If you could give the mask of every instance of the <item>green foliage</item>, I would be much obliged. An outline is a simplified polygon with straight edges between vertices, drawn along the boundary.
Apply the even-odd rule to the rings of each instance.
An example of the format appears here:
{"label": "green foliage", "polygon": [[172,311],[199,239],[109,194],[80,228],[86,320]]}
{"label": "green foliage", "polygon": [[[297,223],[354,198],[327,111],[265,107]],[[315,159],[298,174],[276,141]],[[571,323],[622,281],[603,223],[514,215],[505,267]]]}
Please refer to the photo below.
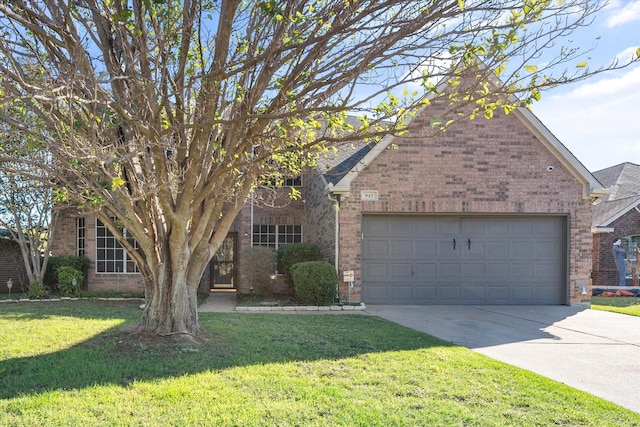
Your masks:
{"label": "green foliage", "polygon": [[32,299],[38,299],[42,298],[46,296],[46,291],[44,286],[41,282],[37,281],[30,283],[28,290],[28,297]]}
{"label": "green foliage", "polygon": [[62,267],[71,267],[80,272],[83,277],[87,277],[90,265],[90,259],[86,257],[72,256],[56,256],[54,257],[49,257],[46,271],[43,280],[44,285],[49,289],[53,291],[58,289],[58,269]]}
{"label": "green foliage", "polygon": [[246,281],[248,284],[258,296],[268,296],[273,294],[273,276],[275,272],[276,264],[276,255],[272,249],[267,247],[250,247],[243,250],[240,254],[241,263],[239,265],[239,272],[241,279]]}
{"label": "green foliage", "polygon": [[334,302],[338,280],[337,274],[333,266],[324,261],[310,261],[294,264],[291,269],[296,297],[304,304],[319,305],[329,305]]}
{"label": "green foliage", "polygon": [[[83,279],[83,275],[80,271],[75,268],[68,266],[62,266],[57,269],[58,285],[58,289],[62,296],[78,296],[80,287]],[[75,284],[73,283],[75,278]]]}
{"label": "green foliage", "polygon": [[290,287],[293,287],[293,282],[290,269],[293,265],[301,262],[310,261],[317,261],[321,259],[321,255],[319,247],[315,244],[311,243],[297,243],[280,246],[276,253],[277,255],[277,262],[278,272],[284,275],[285,281]]}

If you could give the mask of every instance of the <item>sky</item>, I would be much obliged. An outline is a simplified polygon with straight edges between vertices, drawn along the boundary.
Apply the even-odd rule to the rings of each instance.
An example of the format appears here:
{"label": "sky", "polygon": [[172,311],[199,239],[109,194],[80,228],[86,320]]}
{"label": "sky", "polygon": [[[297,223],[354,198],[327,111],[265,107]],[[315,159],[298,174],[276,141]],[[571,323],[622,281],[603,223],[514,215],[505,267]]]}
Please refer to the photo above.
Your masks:
{"label": "sky", "polygon": [[[532,111],[544,124],[574,155],[589,171],[593,172],[625,162],[640,164],[640,62],[622,70],[607,72],[583,81],[558,87],[542,93],[542,99],[533,105]],[[611,0],[609,5],[597,14],[593,23],[587,28],[572,35],[571,39],[585,47],[595,46],[588,62],[590,66],[607,65],[617,56],[628,60],[640,45],[640,0]]]}

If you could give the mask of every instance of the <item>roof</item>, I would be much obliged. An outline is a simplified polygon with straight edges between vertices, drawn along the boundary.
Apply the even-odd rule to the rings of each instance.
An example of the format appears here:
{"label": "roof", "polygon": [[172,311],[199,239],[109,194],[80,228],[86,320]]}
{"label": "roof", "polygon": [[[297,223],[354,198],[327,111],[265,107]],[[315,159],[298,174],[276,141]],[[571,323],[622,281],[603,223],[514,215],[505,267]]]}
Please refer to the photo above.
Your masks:
{"label": "roof", "polygon": [[[543,124],[528,108],[519,107],[514,110],[514,114],[536,137],[572,174],[583,185],[583,199],[589,199],[600,198],[609,194],[609,189],[604,186]],[[333,182],[329,181],[332,186],[331,193],[349,194],[351,181],[388,147],[392,144],[395,139],[394,135],[389,135],[365,152],[358,152],[364,156],[351,162],[352,166],[340,179]],[[439,83],[439,92],[446,91],[447,85],[446,80]],[[503,84],[495,77],[493,83],[497,88]],[[516,106],[517,98],[512,95],[509,100]],[[411,120],[419,116],[429,106],[425,106]]]}
{"label": "roof", "polygon": [[[583,186],[583,199],[594,198],[605,196],[609,194],[609,189],[591,173],[587,169],[542,123],[529,109],[519,107],[515,111],[515,115],[572,174]],[[333,173],[326,172],[325,178],[328,184],[332,185],[331,191],[335,193],[348,194],[350,190],[350,184],[353,179],[382,153],[385,149],[391,145],[395,138],[393,135],[389,135],[376,144],[359,145],[355,144],[351,146],[351,151],[339,148],[337,156],[343,156],[340,164],[329,170]]]}
{"label": "roof", "polygon": [[599,228],[610,227],[614,221],[633,209],[640,205],[640,165],[628,162],[626,162],[592,173],[600,182],[611,189],[611,192],[604,202],[594,207],[593,212],[593,226]]}

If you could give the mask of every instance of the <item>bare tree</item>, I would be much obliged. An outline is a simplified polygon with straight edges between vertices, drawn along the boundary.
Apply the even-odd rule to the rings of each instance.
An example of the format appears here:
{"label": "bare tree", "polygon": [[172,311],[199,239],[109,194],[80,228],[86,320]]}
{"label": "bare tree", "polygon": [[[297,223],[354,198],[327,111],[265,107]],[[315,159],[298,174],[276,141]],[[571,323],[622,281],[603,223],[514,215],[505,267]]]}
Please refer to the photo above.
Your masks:
{"label": "bare tree", "polygon": [[[46,123],[50,135],[44,143],[54,159],[50,174],[60,182],[69,201],[95,213],[135,260],[144,280],[147,303],[137,331],[162,334],[199,332],[195,292],[205,269],[255,185],[313,166],[316,155],[341,143],[366,138],[373,139],[406,130],[407,117],[443,93],[435,82],[445,78],[454,89],[465,70],[474,70],[475,85],[446,94],[452,101],[471,102],[488,118],[494,109],[530,104],[542,89],[619,66],[616,62],[595,70],[581,64],[582,49],[563,46],[561,40],[578,27],[587,25],[602,5],[592,0],[476,0],[406,1],[398,0],[253,1],[235,0],[87,0],[79,2],[56,0],[0,0],[0,22],[2,27],[0,72],[5,103],[19,101]],[[26,61],[37,64],[42,83],[34,83],[21,65]],[[346,120],[348,113],[361,117],[358,127]],[[135,249],[122,233],[123,229],[138,242]],[[492,86],[497,75],[504,84]]]}
{"label": "bare tree", "polygon": [[[38,149],[38,143],[33,144],[30,136],[0,124],[0,140],[3,144],[0,152],[11,152],[13,162],[6,159],[0,160],[0,225],[6,228],[11,239],[15,241],[20,249],[29,285],[38,282],[42,283],[48,262],[50,245],[52,241],[55,223],[58,211],[54,206],[54,186],[44,178],[50,158],[47,152]],[[30,122],[31,128],[35,129],[34,122]],[[23,114],[23,119],[28,116]]]}

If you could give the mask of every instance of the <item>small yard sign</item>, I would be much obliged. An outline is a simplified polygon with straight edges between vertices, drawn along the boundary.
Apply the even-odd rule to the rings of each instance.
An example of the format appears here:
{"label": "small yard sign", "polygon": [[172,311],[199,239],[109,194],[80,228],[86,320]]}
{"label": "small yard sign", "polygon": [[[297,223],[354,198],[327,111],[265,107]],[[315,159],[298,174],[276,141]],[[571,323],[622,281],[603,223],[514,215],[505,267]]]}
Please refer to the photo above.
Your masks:
{"label": "small yard sign", "polygon": [[355,274],[353,270],[348,270],[350,271],[343,271],[343,281],[346,282],[353,282],[355,279]]}

